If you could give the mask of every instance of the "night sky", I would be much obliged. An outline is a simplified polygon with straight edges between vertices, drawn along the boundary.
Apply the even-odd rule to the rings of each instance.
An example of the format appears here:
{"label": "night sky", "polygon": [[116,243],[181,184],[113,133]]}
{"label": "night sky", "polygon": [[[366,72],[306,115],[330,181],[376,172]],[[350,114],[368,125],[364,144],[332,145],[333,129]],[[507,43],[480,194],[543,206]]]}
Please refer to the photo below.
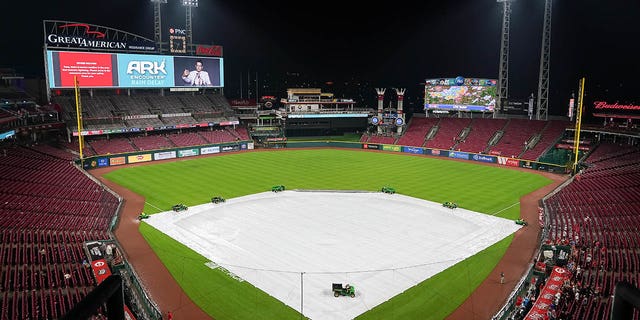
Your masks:
{"label": "night sky", "polygon": [[[352,2],[330,0],[317,2],[200,0],[199,7],[194,9],[192,17],[194,44],[218,44],[224,46],[226,95],[231,99],[238,96],[241,75],[256,74],[262,78],[269,74],[300,73],[319,83],[365,81],[376,87],[405,87],[408,95],[422,96],[420,84],[427,78],[456,77],[498,78],[502,6],[494,0],[426,1],[393,1],[377,6],[373,4],[347,5]],[[640,104],[640,0],[555,0],[553,6],[551,48],[550,114],[564,114],[570,93],[577,91],[578,80],[584,76],[587,84],[586,102],[603,99],[612,102]],[[153,39],[153,7],[149,0],[84,1],[69,0],[38,3],[27,1],[14,2],[16,15],[5,15],[2,20],[3,45],[0,51],[0,67],[9,67],[28,77],[44,77],[42,20],[64,20],[94,24],[115,28]],[[537,91],[544,6],[544,0],[517,0],[512,5],[509,97],[513,99],[524,99]],[[164,37],[170,26],[185,28],[185,11],[178,0],[171,0],[162,7]]]}

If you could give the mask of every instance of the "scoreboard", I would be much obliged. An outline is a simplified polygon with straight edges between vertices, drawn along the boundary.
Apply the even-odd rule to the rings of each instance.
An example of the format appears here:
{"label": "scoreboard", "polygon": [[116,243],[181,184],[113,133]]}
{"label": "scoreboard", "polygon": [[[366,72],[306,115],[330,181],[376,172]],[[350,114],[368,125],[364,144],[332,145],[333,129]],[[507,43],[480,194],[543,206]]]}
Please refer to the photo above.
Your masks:
{"label": "scoreboard", "polygon": [[494,112],[497,99],[497,80],[493,79],[471,78],[458,77],[450,78],[426,79],[425,84],[424,110],[442,110],[457,111],[480,112]]}
{"label": "scoreboard", "polygon": [[196,63],[202,66],[201,72],[206,72],[209,81],[199,86],[214,87],[224,87],[223,68],[223,57],[184,56],[162,55],[71,51],[59,51],[47,50],[46,54],[47,62],[47,76],[49,88],[74,88],[74,78],[78,79],[80,87],[89,88],[165,88],[194,86],[193,81],[189,82],[185,75],[195,70]]}

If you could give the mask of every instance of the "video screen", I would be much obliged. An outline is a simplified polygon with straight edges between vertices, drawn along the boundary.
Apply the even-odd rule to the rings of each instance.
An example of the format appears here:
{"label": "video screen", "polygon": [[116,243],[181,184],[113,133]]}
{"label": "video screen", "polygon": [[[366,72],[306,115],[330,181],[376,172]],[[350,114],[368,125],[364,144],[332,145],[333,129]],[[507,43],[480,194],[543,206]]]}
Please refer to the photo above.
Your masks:
{"label": "video screen", "polygon": [[425,109],[437,109],[463,111],[493,112],[495,108],[497,97],[497,88],[495,80],[487,79],[470,79],[440,79],[428,80],[425,85]]}
{"label": "video screen", "polygon": [[117,80],[117,69],[114,73],[114,66],[117,65],[116,55],[112,54],[104,53],[66,52],[53,52],[49,51],[47,54],[48,58],[50,87],[60,88],[61,87],[74,87],[74,78],[77,78],[78,82],[87,87],[113,87]]}
{"label": "video screen", "polygon": [[204,87],[223,87],[223,58],[215,57],[203,57],[132,54],[98,53],[61,51],[47,51],[48,83],[50,88],[74,88],[74,78],[78,79],[79,87],[88,88],[165,88],[191,86]]}

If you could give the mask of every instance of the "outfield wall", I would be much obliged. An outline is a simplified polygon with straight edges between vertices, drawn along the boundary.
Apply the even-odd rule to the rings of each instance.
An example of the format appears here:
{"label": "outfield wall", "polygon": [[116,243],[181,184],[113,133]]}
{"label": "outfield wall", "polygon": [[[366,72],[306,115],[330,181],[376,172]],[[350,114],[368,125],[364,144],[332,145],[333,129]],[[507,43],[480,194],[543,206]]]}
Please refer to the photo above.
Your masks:
{"label": "outfield wall", "polygon": [[[253,141],[238,141],[238,142],[188,147],[172,148],[157,150],[149,150],[136,152],[95,156],[84,158],[82,162],[82,167],[86,170],[105,167],[139,163],[173,159],[186,158],[194,156],[215,154],[250,150],[254,149],[254,145]],[[76,160],[76,164],[80,164],[80,160]]]}
{"label": "outfield wall", "polygon": [[[296,141],[286,143],[286,148],[335,148],[362,149],[435,156],[454,159],[496,164],[508,167],[517,167],[556,173],[566,173],[566,167],[554,164],[506,157],[449,150],[434,149],[421,147],[380,144],[373,144],[357,142],[331,141]],[[85,170],[104,167],[172,159],[211,154],[251,150],[255,148],[253,141],[240,141],[232,143],[189,147],[173,148],[151,151],[143,151],[111,155],[94,156],[85,158],[82,165]]]}
{"label": "outfield wall", "polygon": [[529,160],[490,155],[448,150],[434,149],[421,147],[380,144],[374,144],[355,142],[316,141],[309,141],[307,142],[287,142],[286,147],[291,148],[335,147],[340,148],[350,148],[372,150],[379,150],[383,151],[436,156],[454,159],[496,164],[508,167],[517,167],[556,173],[565,173],[566,167],[555,164],[546,163]]}

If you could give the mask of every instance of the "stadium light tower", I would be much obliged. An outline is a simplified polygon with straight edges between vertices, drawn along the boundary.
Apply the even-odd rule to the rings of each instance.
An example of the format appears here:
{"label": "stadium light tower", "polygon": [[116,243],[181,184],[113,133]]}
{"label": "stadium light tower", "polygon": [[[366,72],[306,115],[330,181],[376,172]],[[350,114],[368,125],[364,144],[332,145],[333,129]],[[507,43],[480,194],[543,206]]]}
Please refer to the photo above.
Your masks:
{"label": "stadium light tower", "polygon": [[192,8],[197,7],[198,7],[198,0],[182,0],[182,5],[186,7],[186,18],[187,40],[187,46],[189,51],[192,50],[192,23],[191,14]]}
{"label": "stadium light tower", "polygon": [[543,31],[542,39],[541,54],[538,90],[536,120],[548,120],[548,99],[549,77],[550,51],[551,25],[552,0],[545,0],[545,7]]}
{"label": "stadium light tower", "polygon": [[166,4],[168,0],[151,0],[151,1],[154,5],[154,38],[157,46],[157,50],[158,52],[162,52],[161,22],[161,4]]}
{"label": "stadium light tower", "polygon": [[497,2],[503,4],[503,15],[501,39],[500,59],[499,70],[498,93],[499,95],[497,103],[497,109],[494,113],[494,116],[502,112],[504,107],[503,104],[508,98],[508,73],[509,51],[509,38],[511,7],[511,2],[516,0],[497,0]]}

